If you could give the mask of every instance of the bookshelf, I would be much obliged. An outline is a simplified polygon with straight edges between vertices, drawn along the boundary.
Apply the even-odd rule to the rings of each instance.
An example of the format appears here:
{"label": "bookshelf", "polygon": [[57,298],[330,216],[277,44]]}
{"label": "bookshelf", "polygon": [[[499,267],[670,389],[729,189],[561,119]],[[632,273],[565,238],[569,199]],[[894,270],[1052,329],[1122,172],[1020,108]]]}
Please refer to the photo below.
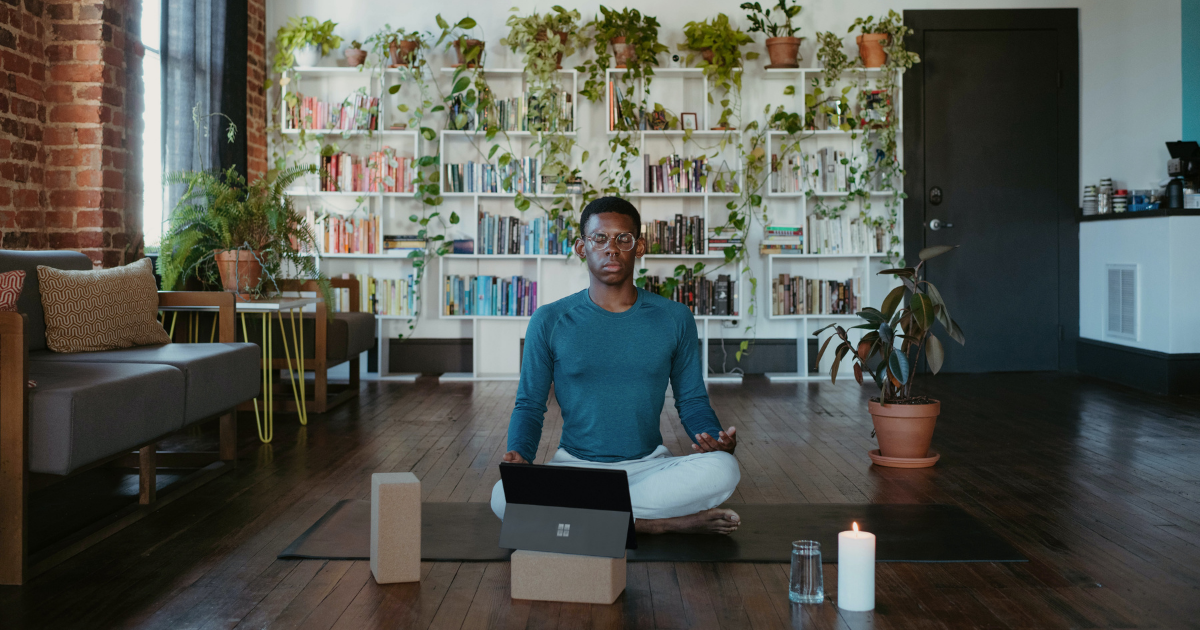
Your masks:
{"label": "bookshelf", "polygon": [[[780,273],[809,279],[843,281],[853,277],[860,281],[858,296],[859,306],[876,305],[894,284],[893,280],[875,275],[883,269],[886,249],[870,248],[865,251],[851,251],[843,237],[841,245],[843,250],[832,253],[815,251],[811,217],[817,202],[845,197],[846,191],[827,189],[816,177],[801,177],[800,185],[794,191],[778,192],[786,186],[778,185],[768,179],[765,197],[780,225],[800,225],[804,227],[803,251],[793,253],[765,254],[765,276],[762,281],[766,295],[762,310],[769,321],[795,321],[797,343],[797,373],[767,373],[770,382],[827,381],[830,377],[828,356],[815,374],[808,373],[809,357],[808,340],[813,339],[813,332],[831,323],[838,323],[848,327],[862,322],[854,314],[774,314],[772,282]],[[774,130],[767,133],[766,151],[769,159],[778,154],[782,143],[799,141],[801,153],[813,160],[821,148],[842,151],[853,162],[863,158],[859,153],[863,130],[811,129],[791,137],[784,131]],[[796,69],[765,69],[765,80],[784,80],[796,86],[792,111],[805,112],[804,97],[811,92],[811,80],[822,76],[822,68],[800,68]],[[886,211],[883,200],[893,193],[883,190],[868,190],[866,199],[856,199],[849,202],[843,218],[848,224],[848,215],[857,215],[859,210],[866,210],[875,217]],[[880,69],[849,69],[843,75],[843,82],[854,73],[862,73],[867,89],[879,78]],[[898,101],[893,115],[902,120],[902,101]],[[840,95],[840,84],[827,91]],[[861,331],[850,331],[851,336],[860,337]],[[897,127],[897,137],[902,135],[903,127]],[[838,235],[849,235],[848,225],[843,232]]]}
{"label": "bookshelf", "polygon": [[[386,147],[394,148],[398,157],[417,159],[421,156],[419,135],[416,130],[390,128],[393,122],[405,122],[395,106],[414,97],[402,91],[394,96],[387,89],[403,77],[399,70],[364,69],[341,67],[301,67],[285,74],[290,80],[280,88],[284,95],[294,92],[336,104],[361,89],[365,95],[380,98],[375,126],[368,129],[300,129],[291,127],[287,100],[282,99],[278,114],[281,134],[290,140],[315,138],[321,144],[336,143],[341,151],[362,157]],[[374,245],[376,252],[383,252],[382,239],[383,234],[401,234],[411,231],[407,217],[418,203],[412,192],[322,191],[318,178],[306,178],[287,191],[301,211],[323,211],[348,217],[378,218],[379,228]],[[408,257],[374,253],[334,253],[322,251],[318,255],[318,266],[328,276],[348,274],[370,276],[382,279],[402,279],[416,274],[412,262]],[[411,317],[394,315],[376,315],[376,337],[380,371],[363,377],[384,380],[412,381],[419,375],[388,372],[390,339],[407,330]],[[320,166],[320,156],[309,148],[298,158]]]}

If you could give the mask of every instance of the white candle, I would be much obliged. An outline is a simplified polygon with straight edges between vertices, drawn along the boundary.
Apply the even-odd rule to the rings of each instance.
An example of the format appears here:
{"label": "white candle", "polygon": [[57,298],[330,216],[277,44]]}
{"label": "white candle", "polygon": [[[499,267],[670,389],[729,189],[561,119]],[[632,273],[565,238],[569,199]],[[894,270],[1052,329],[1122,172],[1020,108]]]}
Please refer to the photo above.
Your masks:
{"label": "white candle", "polygon": [[875,548],[876,538],[873,534],[859,531],[855,522],[852,531],[840,532],[838,540],[838,594],[837,601],[839,608],[849,611],[869,611],[875,608]]}

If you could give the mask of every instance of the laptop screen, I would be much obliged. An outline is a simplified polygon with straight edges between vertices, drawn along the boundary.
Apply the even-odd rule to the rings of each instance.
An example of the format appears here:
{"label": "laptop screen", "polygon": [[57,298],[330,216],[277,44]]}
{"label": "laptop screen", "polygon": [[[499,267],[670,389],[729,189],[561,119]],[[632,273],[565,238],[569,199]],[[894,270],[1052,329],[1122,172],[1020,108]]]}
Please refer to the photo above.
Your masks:
{"label": "laptop screen", "polygon": [[[501,463],[500,468],[506,503],[632,513],[627,474],[624,470],[614,470],[544,465]],[[625,548],[636,549],[636,537],[632,515],[630,515]]]}

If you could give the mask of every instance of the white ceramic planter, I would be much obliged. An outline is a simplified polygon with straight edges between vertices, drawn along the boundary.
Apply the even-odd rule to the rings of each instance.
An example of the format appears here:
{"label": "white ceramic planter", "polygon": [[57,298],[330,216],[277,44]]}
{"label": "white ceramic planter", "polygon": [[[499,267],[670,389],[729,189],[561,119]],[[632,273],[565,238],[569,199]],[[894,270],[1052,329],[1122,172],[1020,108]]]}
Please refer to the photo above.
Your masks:
{"label": "white ceramic planter", "polygon": [[312,67],[318,65],[322,56],[321,50],[318,46],[310,44],[297,49],[293,53],[295,60],[296,67]]}

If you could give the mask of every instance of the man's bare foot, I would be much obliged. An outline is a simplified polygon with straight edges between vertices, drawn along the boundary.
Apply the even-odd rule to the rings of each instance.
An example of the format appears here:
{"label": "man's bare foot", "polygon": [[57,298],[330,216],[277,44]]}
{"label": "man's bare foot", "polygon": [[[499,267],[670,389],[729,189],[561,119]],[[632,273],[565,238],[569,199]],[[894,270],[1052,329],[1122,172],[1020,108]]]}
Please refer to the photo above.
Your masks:
{"label": "man's bare foot", "polygon": [[740,523],[740,516],[732,510],[721,508],[712,508],[695,514],[678,517],[659,519],[640,519],[635,521],[636,532],[648,534],[675,533],[691,533],[730,534],[737,530]]}

